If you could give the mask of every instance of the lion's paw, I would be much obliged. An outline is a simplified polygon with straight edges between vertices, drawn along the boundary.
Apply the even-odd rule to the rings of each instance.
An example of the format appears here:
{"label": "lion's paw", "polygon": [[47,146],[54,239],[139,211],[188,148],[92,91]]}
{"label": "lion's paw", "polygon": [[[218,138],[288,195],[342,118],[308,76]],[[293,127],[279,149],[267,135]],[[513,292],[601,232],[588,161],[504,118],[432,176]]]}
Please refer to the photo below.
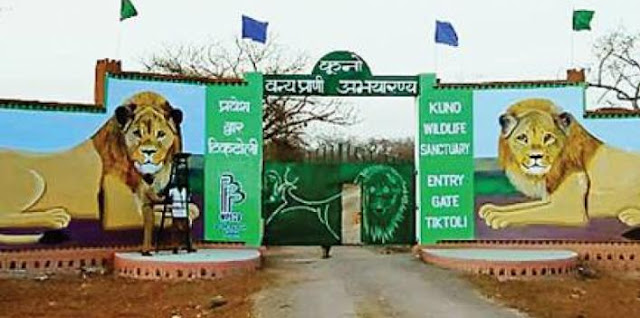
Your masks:
{"label": "lion's paw", "polygon": [[622,212],[618,215],[619,220],[629,226],[636,226],[640,225],[640,211],[638,210],[633,209],[629,210],[626,210]]}
{"label": "lion's paw", "polygon": [[61,208],[54,208],[38,214],[40,223],[41,221],[41,226],[52,229],[59,229],[66,228],[71,220],[71,217],[65,209]]}
{"label": "lion's paw", "polygon": [[189,203],[189,216],[190,220],[194,220],[198,218],[200,214],[200,212],[198,206],[192,203]]}
{"label": "lion's paw", "polygon": [[487,226],[496,229],[501,229],[516,224],[516,216],[511,212],[499,212],[494,209],[488,208],[483,212],[485,212],[484,216],[485,222]]}
{"label": "lion's paw", "polygon": [[497,206],[496,206],[492,204],[485,204],[479,209],[478,213],[480,217],[480,218],[485,219],[487,214],[490,213],[497,212],[498,210]]}

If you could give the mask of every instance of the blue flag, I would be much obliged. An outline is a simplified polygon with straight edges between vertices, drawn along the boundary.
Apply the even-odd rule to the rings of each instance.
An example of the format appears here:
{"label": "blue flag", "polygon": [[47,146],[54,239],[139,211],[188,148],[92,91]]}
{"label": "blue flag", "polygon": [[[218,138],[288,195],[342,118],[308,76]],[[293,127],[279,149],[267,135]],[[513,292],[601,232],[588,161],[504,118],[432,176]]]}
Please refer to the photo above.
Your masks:
{"label": "blue flag", "polygon": [[242,17],[242,38],[248,38],[258,42],[265,43],[266,41],[266,37],[268,22],[261,22],[251,18],[244,15]]}
{"label": "blue flag", "polygon": [[456,47],[458,46],[458,38],[456,33],[452,25],[448,22],[436,21],[435,42],[445,44]]}

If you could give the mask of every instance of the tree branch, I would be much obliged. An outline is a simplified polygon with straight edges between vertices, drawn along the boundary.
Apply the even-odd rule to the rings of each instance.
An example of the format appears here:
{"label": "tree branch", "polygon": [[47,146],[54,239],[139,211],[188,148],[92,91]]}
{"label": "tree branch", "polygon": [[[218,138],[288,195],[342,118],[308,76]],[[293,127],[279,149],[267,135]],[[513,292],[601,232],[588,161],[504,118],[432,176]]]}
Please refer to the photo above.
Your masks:
{"label": "tree branch", "polygon": [[[308,66],[309,59],[305,54],[289,52],[275,42],[273,36],[264,46],[246,40],[236,39],[229,47],[215,41],[202,45],[186,44],[174,46],[166,46],[161,52],[141,61],[146,71],[188,76],[202,76],[217,79],[227,77],[240,77],[243,73],[256,71],[268,74],[294,74],[303,72]],[[263,99],[263,127],[265,143],[277,139],[279,143],[287,143],[293,145],[302,144],[306,127],[311,123],[320,123],[343,126],[357,123],[357,116],[353,109],[344,104],[341,100],[335,98],[325,99],[310,97],[289,97],[285,96],[275,97],[271,96]]]}

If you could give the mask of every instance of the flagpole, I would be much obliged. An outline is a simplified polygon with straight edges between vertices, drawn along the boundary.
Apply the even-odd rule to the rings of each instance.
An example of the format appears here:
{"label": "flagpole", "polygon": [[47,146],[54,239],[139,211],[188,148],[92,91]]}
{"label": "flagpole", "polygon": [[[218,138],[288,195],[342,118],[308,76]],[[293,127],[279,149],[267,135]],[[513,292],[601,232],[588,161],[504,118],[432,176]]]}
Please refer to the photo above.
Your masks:
{"label": "flagpole", "polygon": [[118,23],[117,36],[116,51],[115,58],[116,60],[120,60],[121,59],[120,55],[121,39],[121,34],[122,22]]}
{"label": "flagpole", "polygon": [[116,57],[119,61],[122,58],[120,53],[121,49],[122,35],[123,21],[138,15],[138,13],[131,0],[121,0],[120,15],[117,38],[116,53]]}
{"label": "flagpole", "polygon": [[437,78],[438,74],[438,44],[436,43],[434,43],[434,65],[436,76]]}
{"label": "flagpole", "polygon": [[570,61],[570,67],[573,68],[574,66],[574,35],[575,31],[572,30],[571,33],[571,37],[570,46],[571,44],[570,56],[571,60]]}
{"label": "flagpole", "polygon": [[570,54],[570,68],[574,68],[574,36],[575,31],[573,28],[573,22],[575,11],[575,5],[572,5],[571,15],[572,15],[571,37],[570,42],[571,47]]}
{"label": "flagpole", "polygon": [[437,81],[438,73],[438,44],[437,42],[438,38],[437,34],[438,30],[438,22],[437,18],[435,22],[434,35],[434,72],[436,75],[436,79]]}

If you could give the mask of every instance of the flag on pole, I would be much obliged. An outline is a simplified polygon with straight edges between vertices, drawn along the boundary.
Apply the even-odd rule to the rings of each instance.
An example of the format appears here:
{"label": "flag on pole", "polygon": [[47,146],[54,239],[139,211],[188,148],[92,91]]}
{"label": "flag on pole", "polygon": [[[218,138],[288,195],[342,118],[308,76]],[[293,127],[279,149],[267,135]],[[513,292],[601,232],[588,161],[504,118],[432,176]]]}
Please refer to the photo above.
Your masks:
{"label": "flag on pole", "polygon": [[455,30],[451,24],[451,23],[443,21],[436,21],[435,42],[444,44],[456,47],[458,46],[458,37]]}
{"label": "flag on pole", "polygon": [[121,0],[120,18],[120,22],[121,21],[138,15],[137,11],[134,6],[130,0]]}
{"label": "flag on pole", "polygon": [[573,15],[573,30],[576,31],[587,30],[591,30],[591,28],[590,24],[592,20],[594,13],[594,11],[588,10],[574,10]]}
{"label": "flag on pole", "polygon": [[258,42],[264,43],[266,42],[267,30],[268,22],[262,22],[251,18],[247,16],[243,15],[242,18],[242,38],[248,38]]}

